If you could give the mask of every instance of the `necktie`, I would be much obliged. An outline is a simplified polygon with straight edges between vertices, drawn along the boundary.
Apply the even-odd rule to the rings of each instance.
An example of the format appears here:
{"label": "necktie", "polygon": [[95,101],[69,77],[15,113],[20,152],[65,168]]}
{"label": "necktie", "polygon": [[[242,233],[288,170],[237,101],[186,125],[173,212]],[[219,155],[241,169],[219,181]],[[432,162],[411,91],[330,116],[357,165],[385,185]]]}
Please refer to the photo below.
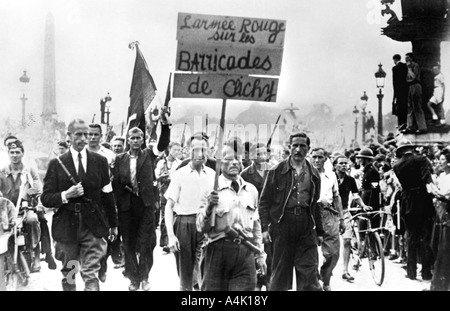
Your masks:
{"label": "necktie", "polygon": [[237,194],[239,190],[239,186],[237,182],[236,181],[232,181],[231,186],[235,191]]}
{"label": "necktie", "polygon": [[84,179],[85,172],[82,164],[82,156],[80,152],[78,155],[78,175],[80,182]]}

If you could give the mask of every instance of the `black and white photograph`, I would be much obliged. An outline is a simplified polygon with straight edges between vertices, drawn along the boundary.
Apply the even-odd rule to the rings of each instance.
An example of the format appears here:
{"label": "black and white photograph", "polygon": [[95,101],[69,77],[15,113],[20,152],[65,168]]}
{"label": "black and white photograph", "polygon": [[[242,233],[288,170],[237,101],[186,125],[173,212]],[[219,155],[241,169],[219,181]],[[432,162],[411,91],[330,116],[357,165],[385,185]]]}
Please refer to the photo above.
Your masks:
{"label": "black and white photograph", "polygon": [[[0,0],[0,291],[103,291],[198,292],[175,296],[168,304],[174,307],[232,308],[238,306],[274,308],[275,302],[268,292],[309,291],[362,292],[450,291],[450,109],[445,78],[450,77],[450,0],[84,0]],[[202,292],[223,292],[216,296]]]}

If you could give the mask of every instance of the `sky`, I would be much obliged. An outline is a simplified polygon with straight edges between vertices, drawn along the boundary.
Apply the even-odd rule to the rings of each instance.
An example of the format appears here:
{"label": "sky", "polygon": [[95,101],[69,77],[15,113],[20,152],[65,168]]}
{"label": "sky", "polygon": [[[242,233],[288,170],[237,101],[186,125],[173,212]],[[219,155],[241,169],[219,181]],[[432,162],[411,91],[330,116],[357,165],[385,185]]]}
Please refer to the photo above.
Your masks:
{"label": "sky", "polygon": [[[126,119],[135,53],[127,47],[131,41],[140,41],[140,47],[159,92],[160,99],[164,101],[169,75],[175,70],[177,19],[178,12],[286,20],[286,30],[282,65],[276,102],[263,104],[283,107],[292,103],[301,109],[308,109],[312,104],[326,103],[337,113],[351,112],[365,90],[369,98],[368,109],[376,113],[378,102],[374,73],[378,70],[378,64],[382,63],[387,76],[383,91],[385,95],[383,113],[391,110],[392,92],[392,55],[397,53],[401,55],[411,51],[411,43],[397,42],[381,34],[381,27],[385,27],[388,16],[382,17],[380,13],[381,7],[378,0],[241,0],[56,0],[0,0],[0,92],[1,118],[6,116],[21,120],[21,97],[24,85],[18,81],[25,69],[30,78],[26,111],[37,116],[42,112],[43,90],[43,71],[45,24],[47,14],[51,12],[55,18],[56,70],[56,97],[58,118],[66,122],[76,116],[91,120],[95,112],[99,123],[99,100],[109,92],[112,98],[110,119],[112,124],[118,124]],[[177,99],[171,101],[173,116],[177,117],[177,111],[185,111],[189,105],[200,104],[205,105],[205,112],[220,117],[221,100]],[[441,46],[443,76],[450,76],[450,42],[445,42]],[[231,117],[246,109],[252,103],[248,101],[229,101],[226,115]],[[393,7],[401,19],[400,0],[396,0]]]}

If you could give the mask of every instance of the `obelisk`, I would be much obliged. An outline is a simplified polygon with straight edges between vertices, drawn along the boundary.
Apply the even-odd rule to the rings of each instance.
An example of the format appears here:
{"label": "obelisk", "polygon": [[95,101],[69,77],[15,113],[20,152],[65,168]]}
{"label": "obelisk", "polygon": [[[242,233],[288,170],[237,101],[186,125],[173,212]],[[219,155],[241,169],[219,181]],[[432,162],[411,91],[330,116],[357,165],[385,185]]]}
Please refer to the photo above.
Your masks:
{"label": "obelisk", "polygon": [[46,19],[45,35],[44,58],[44,69],[43,102],[43,112],[41,116],[43,124],[50,122],[56,119],[56,94],[55,71],[55,39],[54,18],[52,14],[48,12]]}

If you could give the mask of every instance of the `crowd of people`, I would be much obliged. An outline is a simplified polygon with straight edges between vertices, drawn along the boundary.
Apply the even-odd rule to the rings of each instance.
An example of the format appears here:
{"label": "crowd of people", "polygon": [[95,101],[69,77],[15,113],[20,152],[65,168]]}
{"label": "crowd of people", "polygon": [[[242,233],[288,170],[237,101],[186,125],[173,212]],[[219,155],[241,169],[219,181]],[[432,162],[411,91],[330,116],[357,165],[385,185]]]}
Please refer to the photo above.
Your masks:
{"label": "crowd of people", "polygon": [[[293,290],[331,291],[337,263],[342,253],[342,279],[352,283],[355,278],[349,265],[351,237],[350,207],[359,207],[363,211],[384,210],[391,216],[384,218],[372,217],[372,226],[384,232],[384,251],[388,258],[404,265],[406,277],[413,280],[420,274],[422,280],[431,280],[431,290],[450,290],[448,247],[448,218],[447,207],[450,201],[450,147],[440,144],[429,146],[416,146],[407,141],[397,141],[392,135],[382,144],[373,143],[366,147],[341,150],[326,150],[321,146],[312,146],[308,133],[291,133],[282,156],[274,157],[266,144],[245,142],[236,137],[227,140],[220,146],[210,146],[207,133],[196,133],[189,138],[184,151],[179,142],[171,141],[170,126],[166,115],[162,114],[160,135],[157,144],[147,144],[142,130],[137,127],[129,128],[126,138],[116,137],[106,144],[103,140],[102,126],[75,119],[68,125],[67,140],[57,144],[58,156],[50,160],[45,176],[41,181],[35,167],[23,160],[26,148],[18,137],[12,136],[3,139],[9,158],[0,171],[1,196],[14,204],[1,204],[12,209],[24,202],[36,206],[35,210],[23,210],[30,244],[34,254],[31,272],[40,272],[40,254],[44,254],[49,269],[57,269],[55,259],[62,263],[62,290],[76,291],[74,261],[84,282],[84,290],[99,290],[101,282],[107,282],[107,264],[109,257],[130,281],[128,290],[151,290],[149,275],[153,265],[153,253],[157,243],[167,254],[174,253],[180,291]],[[48,209],[54,212],[50,231],[44,214]],[[10,212],[1,223],[12,221]],[[158,244],[156,231],[159,226],[160,239]]]}

